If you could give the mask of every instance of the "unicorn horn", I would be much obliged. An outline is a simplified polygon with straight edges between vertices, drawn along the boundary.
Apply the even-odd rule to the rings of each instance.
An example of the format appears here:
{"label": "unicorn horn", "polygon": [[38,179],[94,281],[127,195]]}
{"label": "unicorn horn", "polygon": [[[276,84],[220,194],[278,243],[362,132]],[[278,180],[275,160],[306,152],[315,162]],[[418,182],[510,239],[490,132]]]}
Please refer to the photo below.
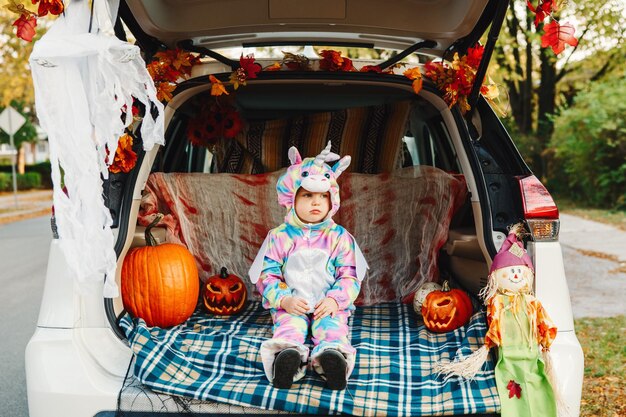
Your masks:
{"label": "unicorn horn", "polygon": [[319,155],[317,155],[314,161],[314,164],[321,167],[326,162],[326,158],[330,153],[331,145],[331,141],[328,141],[327,147],[323,149]]}

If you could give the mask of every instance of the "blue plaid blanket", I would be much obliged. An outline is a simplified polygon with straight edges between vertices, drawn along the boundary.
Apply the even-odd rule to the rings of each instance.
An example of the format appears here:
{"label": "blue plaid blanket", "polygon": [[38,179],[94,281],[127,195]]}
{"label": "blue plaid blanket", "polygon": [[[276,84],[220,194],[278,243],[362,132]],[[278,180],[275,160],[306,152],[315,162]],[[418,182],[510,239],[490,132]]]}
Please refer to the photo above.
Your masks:
{"label": "blue plaid blanket", "polygon": [[133,373],[138,380],[156,392],[236,405],[308,414],[336,414],[388,416],[424,416],[488,413],[498,412],[500,407],[495,381],[493,361],[489,361],[473,381],[450,380],[446,382],[430,372],[432,365],[442,359],[450,359],[459,353],[466,354],[482,345],[486,331],[486,319],[483,312],[476,313],[465,327],[449,333],[435,334],[425,329],[408,305],[385,304],[357,309],[351,319],[351,340],[357,351],[356,366],[345,391],[334,391],[324,388],[324,382],[312,369],[289,390],[274,389],[264,375],[259,353],[260,343],[271,336],[271,318],[258,302],[251,302],[243,313],[235,317],[215,317],[198,311],[184,324],[168,329],[147,327],[144,321],[125,316],[120,320],[135,355]]}

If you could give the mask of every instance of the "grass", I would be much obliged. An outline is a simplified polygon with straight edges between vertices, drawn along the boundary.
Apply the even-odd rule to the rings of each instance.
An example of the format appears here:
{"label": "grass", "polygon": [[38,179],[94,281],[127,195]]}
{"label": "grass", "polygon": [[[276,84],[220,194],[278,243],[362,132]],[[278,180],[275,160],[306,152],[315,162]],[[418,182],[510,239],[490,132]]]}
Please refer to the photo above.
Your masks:
{"label": "grass", "polygon": [[626,211],[622,210],[611,210],[594,208],[585,206],[565,198],[556,197],[556,202],[560,212],[578,216],[590,220],[596,221],[614,226],[622,230],[626,231]]}
{"label": "grass", "polygon": [[575,324],[577,336],[583,348],[585,359],[585,371],[581,407],[581,417],[617,417],[626,416],[626,353],[626,315],[609,318],[585,318],[576,320]]}

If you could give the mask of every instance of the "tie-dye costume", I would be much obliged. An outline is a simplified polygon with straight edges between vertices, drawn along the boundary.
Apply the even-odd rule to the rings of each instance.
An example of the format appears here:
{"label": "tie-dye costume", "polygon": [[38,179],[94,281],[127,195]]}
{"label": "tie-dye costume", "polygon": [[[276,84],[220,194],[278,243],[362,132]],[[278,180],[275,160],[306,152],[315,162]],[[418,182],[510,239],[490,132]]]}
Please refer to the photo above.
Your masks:
{"label": "tie-dye costume", "polygon": [[[347,322],[354,308],[353,303],[358,295],[367,265],[353,237],[341,226],[336,224],[331,218],[340,206],[339,188],[336,179],[350,163],[350,157],[346,156],[331,168],[326,162],[337,160],[338,156],[330,152],[330,145],[316,158],[302,159],[295,148],[290,148],[289,155],[292,164],[277,183],[278,200],[281,205],[289,209],[284,223],[269,232],[250,270],[250,278],[261,294],[264,307],[269,309],[274,323],[273,337],[262,344],[261,351],[265,372],[269,380],[273,380],[273,364],[276,353],[288,348],[296,348],[300,354],[302,363],[306,363],[310,352],[304,344],[310,327],[314,348],[311,353],[311,364],[316,371],[322,371],[315,359],[326,349],[336,349],[345,356],[347,363],[347,378],[353,370],[356,350],[352,347],[348,338],[349,329]],[[296,192],[301,187],[312,192],[329,192],[332,206],[326,218],[321,223],[307,224],[302,222],[295,213],[294,205]],[[306,316],[291,315],[279,306],[285,296],[295,296],[304,298],[310,308]],[[334,298],[339,308],[335,315],[313,320],[312,314],[317,303],[327,297]],[[304,365],[293,379],[299,380],[305,373]]]}

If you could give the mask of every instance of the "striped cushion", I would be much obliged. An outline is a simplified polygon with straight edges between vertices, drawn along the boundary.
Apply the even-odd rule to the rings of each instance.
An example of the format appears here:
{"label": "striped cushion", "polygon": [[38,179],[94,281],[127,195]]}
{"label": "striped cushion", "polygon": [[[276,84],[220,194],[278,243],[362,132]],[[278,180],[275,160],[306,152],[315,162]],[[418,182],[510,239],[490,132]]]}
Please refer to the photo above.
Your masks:
{"label": "striped cushion", "polygon": [[332,151],[342,156],[347,155],[352,156],[352,163],[347,171],[372,174],[390,172],[396,168],[402,144],[401,140],[405,133],[409,114],[410,102],[402,101],[378,106],[351,108],[330,112],[314,113],[283,119],[259,121],[249,121],[247,125],[234,140],[225,143],[225,152],[218,165],[220,172],[249,174],[275,171],[288,165],[287,152],[290,146],[296,146],[302,156],[313,156],[318,154],[325,146],[328,141],[332,141]]}

